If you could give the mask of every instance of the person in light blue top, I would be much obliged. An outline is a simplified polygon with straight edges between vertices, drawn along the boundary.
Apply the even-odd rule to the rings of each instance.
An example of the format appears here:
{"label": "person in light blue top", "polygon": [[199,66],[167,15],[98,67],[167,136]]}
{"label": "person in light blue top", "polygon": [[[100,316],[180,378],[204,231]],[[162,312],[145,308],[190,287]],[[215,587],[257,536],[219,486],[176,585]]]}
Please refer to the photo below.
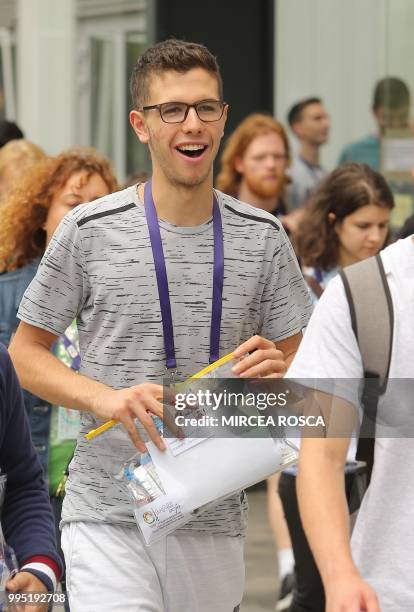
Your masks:
{"label": "person in light blue top", "polygon": [[[314,193],[305,212],[295,236],[295,246],[315,305],[329,282],[341,268],[376,254],[385,246],[389,233],[389,217],[394,204],[393,196],[384,178],[366,164],[347,163],[341,166],[329,175]],[[318,612],[325,609],[325,601],[323,585],[303,530],[299,513],[296,494],[296,466],[292,466],[281,474],[279,484],[279,493],[288,527],[295,559],[296,586],[293,593],[293,600],[288,608],[276,608],[292,612]],[[360,469],[355,461],[355,445],[351,446],[345,471],[346,490],[348,499],[352,504],[352,491],[355,475]]]}
{"label": "person in light blue top", "polygon": [[330,126],[330,119],[324,104],[320,98],[312,97],[300,101],[291,107],[288,113],[287,119],[292,132],[298,141],[299,147],[297,151],[293,156],[289,174],[291,178],[291,183],[288,187],[287,207],[289,211],[297,210],[303,207],[327,173],[320,163],[320,149],[329,140]]}
{"label": "person in light blue top", "polygon": [[347,162],[366,163],[373,169],[379,171],[381,163],[380,160],[380,140],[379,135],[371,134],[345,146],[341,153],[338,161],[338,165],[341,165]]}
{"label": "person in light blue top", "polygon": [[409,121],[410,99],[410,92],[405,82],[398,78],[394,77],[386,77],[377,82],[374,91],[372,109],[378,128],[377,134],[368,135],[354,142],[347,145],[342,151],[338,161],[338,165],[348,162],[366,163],[373,169],[379,171],[381,168],[381,138],[386,129],[403,129],[408,127]]}

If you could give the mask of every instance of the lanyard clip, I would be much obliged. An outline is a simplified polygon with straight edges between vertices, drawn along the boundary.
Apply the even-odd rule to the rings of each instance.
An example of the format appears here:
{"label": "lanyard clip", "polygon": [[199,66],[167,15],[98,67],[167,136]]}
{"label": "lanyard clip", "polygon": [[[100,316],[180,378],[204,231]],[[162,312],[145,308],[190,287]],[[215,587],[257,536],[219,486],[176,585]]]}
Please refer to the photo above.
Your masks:
{"label": "lanyard clip", "polygon": [[177,377],[177,373],[178,371],[176,367],[171,367],[173,368],[166,367],[166,375],[169,380],[169,386],[172,387],[175,385]]}

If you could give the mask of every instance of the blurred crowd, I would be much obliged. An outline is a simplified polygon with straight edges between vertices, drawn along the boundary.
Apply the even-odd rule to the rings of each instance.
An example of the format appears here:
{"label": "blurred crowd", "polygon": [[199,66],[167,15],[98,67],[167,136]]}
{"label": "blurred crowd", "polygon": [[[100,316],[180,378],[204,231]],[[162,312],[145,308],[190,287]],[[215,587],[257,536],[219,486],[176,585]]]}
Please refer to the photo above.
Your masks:
{"label": "blurred crowd", "polygon": [[[394,195],[381,171],[381,143],[387,129],[407,129],[410,121],[410,91],[400,78],[386,77],[375,84],[371,106],[377,129],[356,142],[345,143],[336,168],[330,173],[321,164],[321,150],[329,140],[331,126],[329,110],[318,96],[299,100],[291,107],[286,118],[275,118],[268,114],[255,112],[245,118],[225,140],[215,184],[218,190],[277,218],[292,242],[314,305],[318,302],[328,283],[342,268],[375,255],[397,237],[410,235],[413,221],[409,218],[405,227],[395,232],[391,226],[391,213],[394,207]],[[25,291],[34,278],[46,249],[53,253],[55,231],[67,213],[80,205],[105,198],[109,194],[144,183],[150,176],[140,168],[120,185],[109,160],[91,147],[75,147],[52,156],[25,138],[22,130],[14,122],[2,121],[0,128],[0,340],[6,347],[10,344],[19,323],[16,313]],[[324,591],[319,573],[301,524],[296,495],[296,467],[268,480],[269,519],[275,537],[281,586],[277,610],[300,610],[300,598],[315,602],[314,610],[323,611]],[[80,427],[79,411],[62,406],[57,402],[46,402],[32,393],[24,391],[24,404],[34,445],[48,486],[58,542],[65,483]],[[63,363],[74,371],[79,370],[81,359],[76,319],[53,343],[52,352]],[[60,559],[50,552],[56,566],[65,562],[59,546]],[[24,582],[11,587],[11,591],[28,588]],[[295,593],[297,607],[290,608]],[[352,467],[347,470],[347,478],[352,478]],[[60,580],[65,593],[64,573]]]}

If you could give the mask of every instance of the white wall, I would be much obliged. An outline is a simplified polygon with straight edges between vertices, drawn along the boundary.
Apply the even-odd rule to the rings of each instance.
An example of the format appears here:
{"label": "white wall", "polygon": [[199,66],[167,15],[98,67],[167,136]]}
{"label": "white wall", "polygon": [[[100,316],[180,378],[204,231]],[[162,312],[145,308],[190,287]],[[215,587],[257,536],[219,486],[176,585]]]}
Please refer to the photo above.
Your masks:
{"label": "white wall", "polygon": [[76,49],[75,44],[75,0],[17,0],[17,50],[18,121],[28,138],[45,149],[48,154],[55,154],[65,148],[74,144],[75,98],[76,93],[75,74]]}
{"label": "white wall", "polygon": [[396,73],[407,81],[412,91],[412,96],[414,99],[414,38],[413,34],[414,30],[414,2],[411,0],[387,0],[387,67],[390,74]]}
{"label": "white wall", "polygon": [[305,97],[317,95],[323,99],[332,119],[331,142],[322,149],[322,162],[329,168],[334,167],[342,146],[351,141],[375,130],[375,126],[370,109],[374,82],[387,74],[405,78],[414,93],[414,4],[413,0],[276,0],[275,49],[276,78],[275,83],[275,114],[280,120],[285,121],[287,111],[293,103]]}

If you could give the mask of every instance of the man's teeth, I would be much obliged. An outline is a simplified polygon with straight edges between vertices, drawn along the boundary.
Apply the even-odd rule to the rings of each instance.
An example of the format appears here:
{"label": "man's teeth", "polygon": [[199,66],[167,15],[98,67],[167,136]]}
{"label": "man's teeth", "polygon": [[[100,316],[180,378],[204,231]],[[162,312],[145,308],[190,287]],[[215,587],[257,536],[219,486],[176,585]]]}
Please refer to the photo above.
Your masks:
{"label": "man's teeth", "polygon": [[180,146],[177,148],[181,151],[197,151],[204,150],[205,146],[206,145],[191,144],[187,145]]}

